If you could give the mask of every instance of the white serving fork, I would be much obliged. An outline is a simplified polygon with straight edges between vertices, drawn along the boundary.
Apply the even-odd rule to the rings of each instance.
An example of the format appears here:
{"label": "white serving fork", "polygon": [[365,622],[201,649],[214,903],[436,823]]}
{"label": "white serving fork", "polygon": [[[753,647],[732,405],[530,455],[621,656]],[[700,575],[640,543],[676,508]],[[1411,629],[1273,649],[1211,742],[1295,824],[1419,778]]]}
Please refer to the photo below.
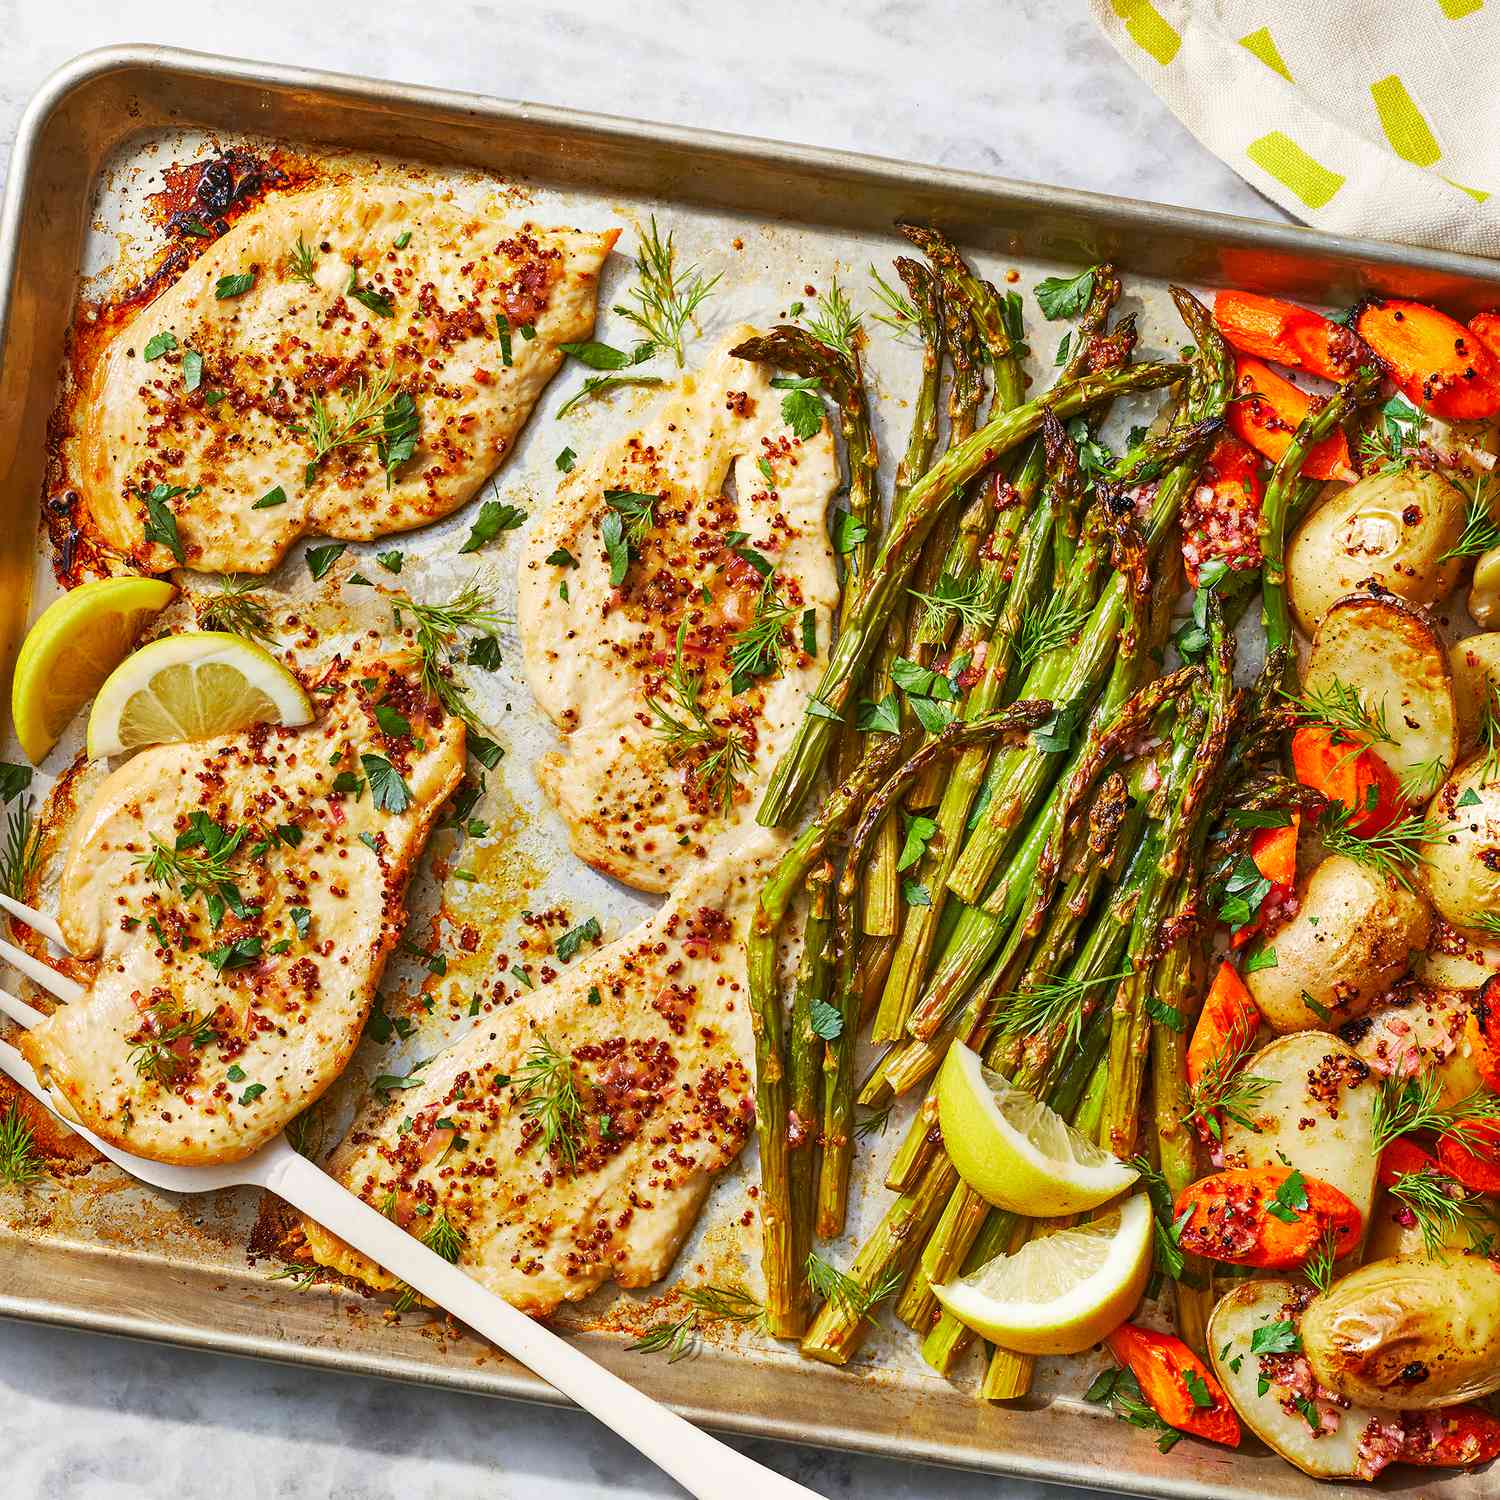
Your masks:
{"label": "white serving fork", "polygon": [[[594,1362],[587,1355],[484,1288],[334,1180],[279,1137],[244,1160],[223,1166],[179,1167],[144,1159],[105,1143],[71,1119],[67,1124],[123,1170],[160,1190],[195,1194],[244,1184],[265,1188],[320,1224],[534,1371],[660,1466],[698,1500],[817,1499],[813,1492],[767,1469],[699,1429]],[[85,988],[1,938],[0,957],[64,1003],[79,1000]],[[57,1113],[52,1099],[17,1049],[0,1040],[0,1067],[42,1104]],[[61,932],[54,920],[0,893],[0,906],[61,947]],[[24,1028],[39,1023],[43,1014],[0,988],[0,1011]]]}

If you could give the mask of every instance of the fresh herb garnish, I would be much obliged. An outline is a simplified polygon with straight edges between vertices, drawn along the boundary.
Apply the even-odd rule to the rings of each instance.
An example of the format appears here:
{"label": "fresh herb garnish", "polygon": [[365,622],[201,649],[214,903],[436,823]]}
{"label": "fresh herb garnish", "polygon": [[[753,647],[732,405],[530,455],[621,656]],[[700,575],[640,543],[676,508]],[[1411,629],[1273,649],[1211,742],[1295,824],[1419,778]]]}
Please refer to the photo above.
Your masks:
{"label": "fresh herb garnish", "polygon": [[639,282],[628,294],[633,306],[617,305],[614,310],[638,329],[653,351],[673,352],[679,369],[684,363],[683,334],[687,324],[720,280],[719,273],[706,280],[696,265],[677,271],[674,232],[670,230],[663,241],[653,214],[649,229],[642,233],[637,263]]}
{"label": "fresh herb garnish", "polygon": [[485,500],[482,505],[468,537],[459,549],[459,554],[464,555],[476,552],[502,532],[519,528],[528,519],[528,513],[514,506],[502,503],[497,500]]}

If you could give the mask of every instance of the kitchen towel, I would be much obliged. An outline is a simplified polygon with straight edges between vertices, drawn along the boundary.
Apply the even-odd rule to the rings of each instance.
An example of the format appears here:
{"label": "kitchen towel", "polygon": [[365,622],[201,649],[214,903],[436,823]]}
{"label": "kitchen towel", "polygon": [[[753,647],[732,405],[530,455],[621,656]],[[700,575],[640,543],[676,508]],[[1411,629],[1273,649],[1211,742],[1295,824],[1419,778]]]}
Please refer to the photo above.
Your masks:
{"label": "kitchen towel", "polygon": [[1116,48],[1199,140],[1254,186],[1293,215],[1319,228],[1500,257],[1500,0],[1089,0],[1095,17]]}

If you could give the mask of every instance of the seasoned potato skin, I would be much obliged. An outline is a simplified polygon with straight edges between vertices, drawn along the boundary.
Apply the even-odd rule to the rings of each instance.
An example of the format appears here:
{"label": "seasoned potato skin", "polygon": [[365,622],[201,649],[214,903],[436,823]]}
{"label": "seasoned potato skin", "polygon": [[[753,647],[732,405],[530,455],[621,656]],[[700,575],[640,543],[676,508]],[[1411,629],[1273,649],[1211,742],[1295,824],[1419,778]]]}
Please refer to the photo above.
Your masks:
{"label": "seasoned potato skin", "polygon": [[[1246,976],[1247,987],[1271,1028],[1282,1033],[1305,1029],[1331,1029],[1360,1014],[1408,968],[1412,952],[1425,947],[1430,929],[1430,912],[1425,899],[1344,856],[1332,854],[1299,883],[1299,912],[1270,939],[1277,956],[1277,967],[1258,969]],[[1304,991],[1332,1014],[1327,1021],[1304,1003]]]}
{"label": "seasoned potato skin", "polygon": [[1500,1388],[1500,1264],[1470,1253],[1451,1253],[1439,1261],[1420,1256],[1397,1256],[1367,1263],[1312,1300],[1303,1315],[1301,1330],[1305,1353],[1319,1381],[1352,1402],[1384,1410],[1430,1409],[1474,1399]]}
{"label": "seasoned potato skin", "polygon": [[1458,488],[1431,470],[1412,468],[1393,474],[1373,475],[1334,492],[1300,525],[1287,550],[1287,572],[1290,603],[1300,628],[1310,636],[1335,600],[1371,581],[1410,602],[1432,605],[1447,597],[1458,581],[1462,558],[1439,559],[1457,542],[1465,522],[1465,500]]}
{"label": "seasoned potato skin", "polygon": [[1500,912],[1500,784],[1486,784],[1483,756],[1475,756],[1450,776],[1430,803],[1427,815],[1443,829],[1443,837],[1425,847],[1422,873],[1429,898],[1438,915],[1462,933],[1481,938],[1486,934],[1478,924],[1487,913]]}

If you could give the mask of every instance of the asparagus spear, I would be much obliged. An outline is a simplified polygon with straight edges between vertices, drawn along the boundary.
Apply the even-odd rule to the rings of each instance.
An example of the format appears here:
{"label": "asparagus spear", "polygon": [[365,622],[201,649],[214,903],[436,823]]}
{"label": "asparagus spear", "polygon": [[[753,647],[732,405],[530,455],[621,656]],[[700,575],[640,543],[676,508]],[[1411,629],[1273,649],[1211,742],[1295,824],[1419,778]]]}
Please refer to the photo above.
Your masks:
{"label": "asparagus spear", "polygon": [[[948,453],[914,486],[905,515],[887,533],[792,743],[775,770],[757,817],[766,827],[795,819],[819,772],[837,726],[845,720],[858,681],[880,639],[879,627],[906,586],[923,540],[947,505],[973,476],[1036,431],[1046,411],[1066,416],[1125,391],[1157,388],[1181,378],[1184,367],[1174,364],[1149,364],[1082,378],[990,421]],[[782,344],[775,333],[740,345],[734,352],[742,357],[783,363]]]}
{"label": "asparagus spear", "polygon": [[841,1022],[838,1035],[828,1043],[824,1071],[823,1146],[816,1207],[816,1231],[824,1239],[841,1232],[846,1212],[853,1139],[854,1049],[858,1022],[857,941],[854,916],[862,867],[871,838],[908,787],[934,761],[944,760],[968,745],[993,740],[1030,729],[1049,715],[1050,705],[1027,702],[981,720],[951,722],[884,782],[868,801],[852,834],[837,892],[834,925],[837,958],[834,991]]}
{"label": "asparagus spear", "polygon": [[1362,365],[1323,405],[1308,412],[1276,466],[1263,501],[1259,525],[1259,536],[1262,559],[1262,617],[1268,651],[1286,648],[1292,641],[1291,622],[1285,594],[1285,548],[1287,510],[1299,490],[1300,473],[1309,451],[1359,406],[1369,403],[1379,393],[1380,375],[1374,365]]}

